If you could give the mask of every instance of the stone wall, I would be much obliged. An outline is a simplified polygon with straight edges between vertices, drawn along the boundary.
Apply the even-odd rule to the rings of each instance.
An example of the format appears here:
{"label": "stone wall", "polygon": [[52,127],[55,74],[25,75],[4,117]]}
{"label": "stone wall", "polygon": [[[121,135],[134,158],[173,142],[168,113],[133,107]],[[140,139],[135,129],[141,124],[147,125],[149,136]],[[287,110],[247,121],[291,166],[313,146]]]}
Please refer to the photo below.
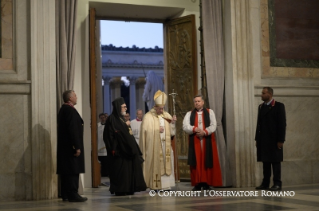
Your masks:
{"label": "stone wall", "polygon": [[[255,110],[257,111],[257,105],[261,103],[260,96],[261,90],[263,86],[272,86],[274,89],[274,98],[279,101],[285,104],[286,110],[287,125],[286,136],[286,142],[284,145],[284,161],[282,164],[282,179],[283,185],[305,184],[318,183],[319,151],[318,139],[319,137],[319,131],[315,128],[319,128],[318,117],[319,119],[319,106],[317,106],[319,102],[319,68],[283,67],[271,67],[269,61],[269,45],[270,41],[269,30],[269,20],[268,1],[262,0],[255,6],[259,8],[260,19],[259,24],[260,28],[261,40],[260,50],[261,56],[261,68],[255,70],[255,85],[254,90],[255,94]],[[257,183],[261,181],[262,177],[261,164],[258,164],[257,173]],[[257,113],[255,113],[255,117],[257,118]],[[257,16],[256,18],[256,26],[257,24]]]}
{"label": "stone wall", "polygon": [[[57,197],[57,181],[55,172],[56,160],[56,106],[55,47],[55,0],[49,0],[45,1],[39,0],[24,0],[14,1],[9,0],[0,2],[13,5],[12,6],[2,5],[2,14],[11,14],[11,25],[1,23],[3,32],[7,26],[11,28],[12,53],[11,51],[12,68],[8,70],[7,66],[0,65],[0,107],[1,111],[0,126],[1,130],[0,135],[0,179],[1,183],[0,190],[0,201],[9,200],[25,200],[53,198]],[[2,43],[6,46],[10,40],[7,34],[3,34],[7,41]],[[3,55],[7,59],[11,58],[7,50]],[[7,17],[1,21],[8,21]],[[5,49],[3,45],[1,49]]]}
{"label": "stone wall", "polygon": [[286,142],[284,146],[284,161],[282,165],[282,177],[283,185],[309,184],[318,182],[318,173],[319,161],[318,157],[319,147],[317,143],[319,136],[319,124],[317,120],[319,116],[319,89],[318,68],[271,67],[269,60],[269,46],[268,13],[267,0],[246,0],[240,1],[226,0],[224,6],[225,46],[226,66],[225,79],[225,101],[226,137],[230,162],[230,167],[233,174],[233,185],[237,187],[246,187],[260,185],[262,178],[262,164],[256,162],[256,152],[254,139],[257,117],[257,106],[262,102],[260,98],[262,87],[267,86],[274,87],[274,99],[286,105],[287,127]]}
{"label": "stone wall", "polygon": [[[27,33],[27,22],[26,1],[20,1],[19,3],[11,1],[1,1],[2,29],[2,43],[1,48],[2,52],[0,62],[0,105],[1,111],[0,126],[1,130],[0,135],[0,158],[1,162],[0,169],[0,179],[1,183],[0,190],[0,201],[18,199],[32,199],[32,188],[31,139],[30,115],[31,107],[31,87],[30,72],[27,52],[28,50],[26,33]],[[13,12],[21,14],[16,18],[13,17]],[[11,51],[7,49],[10,46]],[[11,62],[11,65],[6,65]]]}

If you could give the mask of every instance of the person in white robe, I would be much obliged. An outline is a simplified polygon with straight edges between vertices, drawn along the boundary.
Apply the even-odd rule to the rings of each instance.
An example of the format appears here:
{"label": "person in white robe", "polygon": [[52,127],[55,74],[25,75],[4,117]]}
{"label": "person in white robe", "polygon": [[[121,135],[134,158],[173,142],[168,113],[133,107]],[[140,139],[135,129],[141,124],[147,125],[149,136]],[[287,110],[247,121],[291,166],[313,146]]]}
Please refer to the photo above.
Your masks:
{"label": "person in white robe", "polygon": [[174,156],[170,141],[176,132],[175,123],[177,119],[175,115],[173,117],[167,112],[163,110],[167,99],[167,95],[158,89],[154,96],[155,105],[149,112],[145,114],[142,122],[139,141],[139,145],[144,158],[143,169],[144,178],[148,188],[155,190],[169,190],[175,185],[174,166]]}
{"label": "person in white robe", "polygon": [[131,129],[132,127],[133,134],[138,145],[139,143],[139,138],[140,128],[142,121],[143,115],[143,111],[141,109],[137,109],[136,114],[136,119],[132,120],[131,123]]}
{"label": "person in white robe", "polygon": [[104,113],[100,113],[99,116],[100,121],[98,124],[98,160],[100,161],[101,165],[101,176],[104,177],[108,176],[107,159],[107,153],[105,145],[103,138],[103,134],[106,120],[107,118],[105,114]]}

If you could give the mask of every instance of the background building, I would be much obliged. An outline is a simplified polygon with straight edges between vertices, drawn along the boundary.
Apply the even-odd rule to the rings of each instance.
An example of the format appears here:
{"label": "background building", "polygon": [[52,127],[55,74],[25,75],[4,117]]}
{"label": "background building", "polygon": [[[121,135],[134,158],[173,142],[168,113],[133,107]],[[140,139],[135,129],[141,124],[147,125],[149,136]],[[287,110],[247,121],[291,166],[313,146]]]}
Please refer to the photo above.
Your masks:
{"label": "background building", "polygon": [[[128,106],[128,111],[131,115],[131,119],[135,118],[137,108],[143,109],[144,114],[147,108],[142,98],[144,90],[145,78],[148,71],[153,71],[159,76],[163,78],[164,74],[163,49],[156,46],[153,48],[140,48],[135,46],[123,48],[124,47],[116,47],[112,45],[101,45],[102,61],[102,77],[104,82],[103,89],[103,108],[105,113],[110,113],[112,109],[111,103],[115,98],[123,96]],[[121,77],[127,77],[129,84],[128,89]],[[121,95],[121,89],[124,94]]]}

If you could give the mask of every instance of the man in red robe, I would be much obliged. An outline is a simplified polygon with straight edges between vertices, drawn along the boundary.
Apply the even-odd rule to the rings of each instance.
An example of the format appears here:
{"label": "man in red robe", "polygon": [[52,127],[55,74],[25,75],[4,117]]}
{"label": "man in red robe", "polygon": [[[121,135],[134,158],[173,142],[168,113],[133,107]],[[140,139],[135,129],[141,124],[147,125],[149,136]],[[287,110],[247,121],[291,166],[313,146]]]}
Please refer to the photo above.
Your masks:
{"label": "man in red robe", "polygon": [[217,148],[215,136],[214,132],[216,129],[217,124],[214,112],[210,109],[204,108],[204,101],[202,95],[198,95],[194,97],[194,103],[195,109],[188,112],[184,118],[183,123],[183,129],[189,136],[189,144],[188,161],[188,165],[190,165],[191,177],[191,183],[193,187],[194,185],[193,191],[202,189],[207,190],[211,190],[210,186],[222,186],[222,177]]}

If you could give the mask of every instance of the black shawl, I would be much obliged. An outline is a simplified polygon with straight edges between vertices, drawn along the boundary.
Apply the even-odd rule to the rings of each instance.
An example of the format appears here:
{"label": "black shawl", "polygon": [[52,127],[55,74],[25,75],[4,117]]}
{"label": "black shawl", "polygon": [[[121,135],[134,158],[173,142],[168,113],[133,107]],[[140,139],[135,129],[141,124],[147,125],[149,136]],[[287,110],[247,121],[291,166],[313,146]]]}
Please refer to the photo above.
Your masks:
{"label": "black shawl", "polygon": [[130,127],[126,124],[123,116],[121,113],[121,105],[125,104],[124,99],[121,97],[116,99],[112,102],[113,108],[112,114],[108,118],[105,124],[105,129],[103,134],[103,138],[105,143],[108,154],[112,154],[122,156],[127,158],[131,158],[137,155],[142,155],[142,154],[135,140],[134,136],[130,134]]}
{"label": "black shawl", "polygon": [[115,192],[129,192],[144,191],[146,188],[146,186],[143,175],[142,165],[141,165],[143,161],[142,154],[138,145],[137,144],[133,134],[130,134],[130,127],[126,124],[123,116],[121,113],[121,105],[125,104],[124,99],[122,98],[117,98],[112,102],[113,108],[112,114],[108,118],[105,125],[103,136],[104,141],[107,149],[108,155],[110,158],[110,191]]}
{"label": "black shawl", "polygon": [[[212,148],[211,135],[209,135],[205,137],[205,146],[206,144],[205,151],[205,167],[208,168],[212,168],[213,166],[213,157]],[[196,157],[194,145],[194,137],[196,134],[194,133],[190,135],[189,136],[189,142],[188,161],[188,165],[192,166],[196,166]],[[209,113],[206,108],[203,108],[204,117],[204,121],[205,127],[204,129],[210,125],[210,120]],[[194,125],[195,123],[195,119],[197,112],[197,110],[195,109],[191,112],[190,119],[190,125]]]}

